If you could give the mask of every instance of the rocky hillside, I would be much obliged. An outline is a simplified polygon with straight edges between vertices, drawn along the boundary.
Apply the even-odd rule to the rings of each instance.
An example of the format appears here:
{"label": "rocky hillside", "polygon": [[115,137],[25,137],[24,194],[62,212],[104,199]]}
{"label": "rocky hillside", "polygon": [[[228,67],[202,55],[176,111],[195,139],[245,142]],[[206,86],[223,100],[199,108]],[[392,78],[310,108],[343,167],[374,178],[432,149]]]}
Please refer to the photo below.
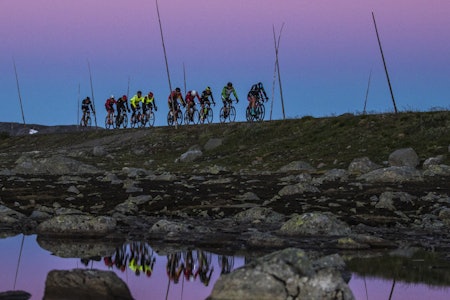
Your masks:
{"label": "rocky hillside", "polygon": [[[160,244],[192,245],[218,253],[242,251],[269,253],[279,249],[290,266],[289,256],[296,257],[298,251],[284,250],[293,247],[330,255],[340,251],[400,249],[411,246],[448,254],[450,249],[450,112],[433,112],[354,116],[350,115],[317,119],[310,117],[273,122],[221,124],[122,130],[82,129],[75,126],[44,127],[2,124],[0,138],[0,233],[17,232],[37,233],[39,243],[54,253],[76,257],[70,242],[53,242],[55,238],[91,238],[115,243],[126,240],[146,240],[155,248]],[[226,282],[219,284],[212,298],[225,299],[231,289]],[[281,281],[276,279],[280,293],[302,290],[279,286]],[[100,254],[85,249],[97,249],[90,245],[82,248],[84,256]],[[255,272],[262,268],[249,266],[241,275],[249,279],[245,272]],[[269,263],[280,260],[269,255]],[[345,286],[340,286],[340,293],[347,293]],[[337,297],[331,295],[318,298],[333,299]],[[280,278],[279,274],[263,278]],[[297,275],[285,274],[289,278]]]}

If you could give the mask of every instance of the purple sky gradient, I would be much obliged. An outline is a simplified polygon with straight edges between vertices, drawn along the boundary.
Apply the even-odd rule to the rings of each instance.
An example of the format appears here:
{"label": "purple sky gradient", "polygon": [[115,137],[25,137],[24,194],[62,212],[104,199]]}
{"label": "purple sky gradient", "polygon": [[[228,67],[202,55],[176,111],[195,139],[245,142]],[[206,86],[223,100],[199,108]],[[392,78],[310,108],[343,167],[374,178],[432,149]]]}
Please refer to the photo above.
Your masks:
{"label": "purple sky gradient", "polygon": [[[234,83],[241,101],[237,106],[239,120],[243,120],[247,93],[252,84],[259,81],[263,82],[271,99],[275,60],[272,29],[274,24],[277,34],[284,23],[279,55],[286,114],[288,118],[310,115],[318,117],[352,112],[357,113],[363,110],[369,74],[373,70],[367,106],[368,112],[391,112],[393,108],[374,29],[371,12],[375,13],[398,110],[427,110],[438,107],[449,109],[450,79],[450,2],[442,0],[281,0],[214,0],[165,0],[159,2],[172,85],[183,88],[183,64],[185,65],[187,89],[203,90],[209,84],[218,102],[221,89],[229,80]],[[102,125],[105,114],[103,103],[110,94],[118,96],[127,92],[130,77],[130,97],[139,89],[154,92],[160,109],[156,116],[156,125],[165,125],[169,90],[159,30],[155,1],[141,0],[76,0],[19,0],[15,1],[1,0],[0,15],[2,22],[0,29],[0,96],[3,106],[0,115],[1,122],[22,122],[13,64],[13,57],[16,63],[26,122],[49,125],[78,123],[78,99],[91,94],[87,61],[91,64],[98,123]],[[275,84],[274,120],[282,118],[278,83]],[[219,106],[215,107],[215,121],[218,121]],[[78,85],[81,91],[78,97]]]}

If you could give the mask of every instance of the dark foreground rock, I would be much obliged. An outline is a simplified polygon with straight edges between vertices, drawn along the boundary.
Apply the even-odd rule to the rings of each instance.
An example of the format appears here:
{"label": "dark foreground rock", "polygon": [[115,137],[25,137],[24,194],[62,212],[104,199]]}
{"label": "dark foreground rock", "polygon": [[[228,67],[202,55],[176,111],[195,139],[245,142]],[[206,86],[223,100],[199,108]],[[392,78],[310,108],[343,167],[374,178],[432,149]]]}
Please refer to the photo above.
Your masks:
{"label": "dark foreground rock", "polygon": [[63,299],[70,300],[77,300],[81,299],[92,300],[105,300],[109,299],[126,300],[133,299],[128,287],[114,272],[110,271],[75,269],[70,271],[63,271],[55,270],[48,273],[45,286],[44,300],[59,300]]}
{"label": "dark foreground rock", "polygon": [[[338,269],[343,265],[343,261],[335,257],[331,259],[322,258],[320,262],[314,262],[309,259],[304,251],[297,249],[290,248],[270,254],[255,260],[229,274],[221,276],[216,283],[208,300],[238,300],[242,299],[267,300],[303,299],[344,300],[348,300],[355,299],[353,295]],[[323,263],[325,260],[329,262],[334,260],[334,265]]]}

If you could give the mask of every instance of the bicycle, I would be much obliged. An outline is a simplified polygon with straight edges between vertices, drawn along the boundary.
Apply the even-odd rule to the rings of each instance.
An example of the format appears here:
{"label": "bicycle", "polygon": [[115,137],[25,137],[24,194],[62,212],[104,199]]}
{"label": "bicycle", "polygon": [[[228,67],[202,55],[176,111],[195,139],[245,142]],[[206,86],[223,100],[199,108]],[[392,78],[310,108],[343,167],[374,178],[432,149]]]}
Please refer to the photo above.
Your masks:
{"label": "bicycle", "polygon": [[119,117],[120,118],[116,119],[116,128],[118,129],[122,127],[123,128],[127,128],[128,124],[128,117],[127,113],[125,109],[122,109],[119,115]]}
{"label": "bicycle", "polygon": [[213,119],[213,111],[211,107],[210,108],[210,104],[206,103],[202,109],[201,107],[200,114],[199,123],[205,123],[205,121],[208,123],[212,123]]}
{"label": "bicycle", "polygon": [[236,110],[231,101],[221,108],[219,117],[221,123],[225,123],[228,119],[229,122],[234,122],[236,117]]}
{"label": "bicycle", "polygon": [[183,114],[179,106],[176,112],[176,121],[175,118],[173,115],[173,114],[172,110],[169,110],[167,117],[167,122],[169,126],[173,126],[173,125],[177,124],[181,125],[182,123],[183,118]]}
{"label": "bicycle", "polygon": [[186,111],[184,115],[184,121],[186,125],[193,124],[198,124],[199,120],[200,120],[199,113],[196,107],[194,106],[193,105],[190,109],[186,109]]}
{"label": "bicycle", "polygon": [[112,112],[108,112],[107,116],[105,118],[105,128],[108,129],[114,128],[116,127],[115,118],[114,112],[110,111]]}
{"label": "bicycle", "polygon": [[251,114],[251,108],[249,104],[246,109],[246,117],[247,121],[251,122],[256,121],[261,121],[264,119],[265,113],[265,107],[263,102],[258,98],[255,103],[255,107],[254,109],[255,113],[253,114]]}
{"label": "bicycle", "polygon": [[82,117],[80,121],[80,126],[85,127],[91,127],[91,121],[90,110],[86,110]]}
{"label": "bicycle", "polygon": [[142,127],[144,127],[148,124],[149,127],[153,127],[154,125],[155,119],[155,115],[152,108],[147,108],[144,114],[142,114],[142,120],[141,118]]}
{"label": "bicycle", "polygon": [[142,116],[141,112],[136,110],[132,115],[131,117],[130,124],[131,128],[137,128],[142,126]]}

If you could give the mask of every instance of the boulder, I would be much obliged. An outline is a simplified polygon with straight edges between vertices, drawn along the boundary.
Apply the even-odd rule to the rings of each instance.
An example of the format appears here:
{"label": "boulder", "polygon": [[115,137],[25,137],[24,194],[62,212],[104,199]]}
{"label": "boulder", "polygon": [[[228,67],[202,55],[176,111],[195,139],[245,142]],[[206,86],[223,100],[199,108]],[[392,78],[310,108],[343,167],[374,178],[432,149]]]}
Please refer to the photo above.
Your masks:
{"label": "boulder", "polygon": [[343,279],[339,271],[333,267],[322,267],[319,269],[315,269],[313,263],[302,250],[293,248],[289,248],[273,253],[252,261],[243,267],[235,270],[232,273],[223,275],[217,280],[210,295],[207,300],[218,300],[225,299],[229,300],[252,299],[263,300],[268,299],[273,300],[280,299],[339,299],[346,300],[355,299],[350,289]]}
{"label": "boulder", "polygon": [[399,149],[393,152],[389,155],[389,159],[388,159],[390,166],[403,167],[403,166],[410,167],[414,168],[418,166],[420,161],[418,156],[414,149],[410,148],[402,148],[404,149]]}
{"label": "boulder", "polygon": [[319,193],[320,191],[318,188],[311,184],[307,182],[302,182],[292,185],[288,185],[282,188],[278,193],[279,196],[286,196],[299,194],[303,194],[307,192],[312,193]]}
{"label": "boulder", "polygon": [[290,219],[283,224],[279,230],[279,234],[290,235],[306,235],[311,236],[315,235],[330,236],[342,236],[347,235],[351,233],[350,227],[345,223],[337,219],[337,217],[329,213],[320,213],[315,212],[311,213],[307,213],[300,215],[296,214]]}
{"label": "boulder", "polygon": [[299,171],[307,171],[311,172],[315,171],[315,167],[314,169],[309,163],[302,161],[294,161],[282,167],[278,170],[278,172],[282,172]]}
{"label": "boulder", "polygon": [[70,300],[87,299],[94,299],[98,300],[105,299],[119,299],[124,300],[133,298],[127,285],[112,271],[104,271],[92,269],[90,270],[79,269],[69,270],[54,270],[49,272],[45,284],[45,291],[43,299],[45,300],[62,299]]}
{"label": "boulder", "polygon": [[63,237],[81,237],[85,238],[102,237],[112,232],[116,229],[116,219],[106,216],[100,216],[96,217],[88,215],[58,215],[39,224],[37,228],[37,233],[44,236]]}
{"label": "boulder", "polygon": [[363,157],[361,158],[357,158],[353,160],[350,164],[348,168],[349,173],[353,174],[358,175],[364,174],[374,170],[380,168],[380,166],[374,163],[367,157]]}
{"label": "boulder", "polygon": [[53,175],[76,174],[95,174],[102,172],[100,170],[93,166],[82,163],[74,159],[58,155],[52,156],[45,158],[41,158],[33,157],[29,155],[24,155],[16,161],[16,165],[13,170],[15,173],[22,174],[34,174],[32,175],[41,174]]}
{"label": "boulder", "polygon": [[249,209],[242,212],[237,213],[234,217],[235,221],[243,223],[249,223],[258,221],[265,223],[275,223],[282,222],[285,217],[284,215],[273,211],[272,209],[268,208],[255,207]]}
{"label": "boulder", "polygon": [[190,150],[182,154],[177,161],[182,162],[192,162],[203,156],[203,154],[201,150],[195,149],[194,150]]}
{"label": "boulder", "polygon": [[399,183],[406,182],[423,181],[423,177],[421,172],[415,168],[409,167],[390,167],[386,168],[383,168],[372,171],[362,175],[357,178],[359,180],[364,180],[368,182],[372,182]]}

